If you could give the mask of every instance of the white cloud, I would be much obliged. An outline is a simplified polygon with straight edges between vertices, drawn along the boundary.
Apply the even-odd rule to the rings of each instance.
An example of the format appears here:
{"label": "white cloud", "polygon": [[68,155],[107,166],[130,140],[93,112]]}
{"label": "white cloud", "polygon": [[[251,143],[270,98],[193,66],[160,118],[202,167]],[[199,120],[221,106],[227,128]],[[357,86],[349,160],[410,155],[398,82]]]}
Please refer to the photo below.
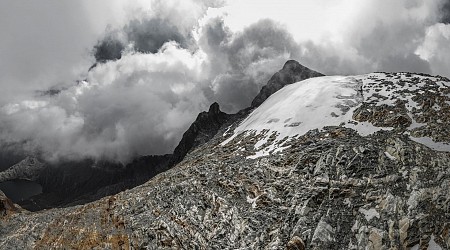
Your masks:
{"label": "white cloud", "polygon": [[429,27],[427,29],[425,38],[422,44],[418,48],[416,52],[423,59],[428,61],[434,74],[438,74],[446,76],[450,76],[449,69],[450,71],[450,24],[444,24],[440,23]]}

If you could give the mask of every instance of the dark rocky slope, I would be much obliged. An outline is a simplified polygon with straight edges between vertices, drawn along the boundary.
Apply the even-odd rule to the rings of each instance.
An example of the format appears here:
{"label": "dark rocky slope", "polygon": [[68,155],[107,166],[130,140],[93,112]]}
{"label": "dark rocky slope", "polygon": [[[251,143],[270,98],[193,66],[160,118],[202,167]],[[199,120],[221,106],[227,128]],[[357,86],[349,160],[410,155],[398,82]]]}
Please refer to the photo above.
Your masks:
{"label": "dark rocky slope", "polygon": [[226,123],[230,115],[227,114],[221,111],[218,103],[213,103],[209,108],[208,112],[204,112],[200,113],[196,119],[189,128],[183,135],[182,139],[174,151],[174,155],[172,160],[176,163],[180,162],[189,151],[202,144],[207,142],[215,135],[222,125]]}

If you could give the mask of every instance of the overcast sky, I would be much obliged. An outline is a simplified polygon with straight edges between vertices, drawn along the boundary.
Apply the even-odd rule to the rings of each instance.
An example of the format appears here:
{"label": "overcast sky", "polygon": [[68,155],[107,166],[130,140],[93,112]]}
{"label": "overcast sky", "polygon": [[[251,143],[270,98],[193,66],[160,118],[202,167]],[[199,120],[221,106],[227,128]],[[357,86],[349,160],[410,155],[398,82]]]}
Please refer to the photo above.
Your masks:
{"label": "overcast sky", "polygon": [[47,159],[91,157],[126,161],[136,155],[170,153],[200,111],[206,110],[216,100],[226,112],[235,112],[247,106],[273,73],[282,67],[287,59],[296,59],[302,64],[325,74],[359,74],[377,71],[409,71],[450,76],[450,4],[448,0],[195,0],[128,0],[32,1],[0,0],[0,146],[13,145],[30,153],[42,153]]}

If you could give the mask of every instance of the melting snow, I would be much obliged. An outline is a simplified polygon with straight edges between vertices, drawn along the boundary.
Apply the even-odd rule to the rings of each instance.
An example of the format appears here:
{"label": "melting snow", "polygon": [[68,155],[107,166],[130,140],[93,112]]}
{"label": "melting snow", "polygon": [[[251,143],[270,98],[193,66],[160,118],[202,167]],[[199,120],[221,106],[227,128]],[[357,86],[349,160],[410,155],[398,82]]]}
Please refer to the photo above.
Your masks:
{"label": "melting snow", "polygon": [[410,136],[410,139],[414,141],[424,145],[432,149],[437,151],[450,152],[450,144],[443,142],[434,142],[432,138],[428,137],[416,137]]}
{"label": "melting snow", "polygon": [[[352,117],[354,112],[363,102],[372,103],[378,106],[383,105],[395,105],[396,101],[401,100],[405,102],[405,106],[412,121],[409,130],[427,125],[416,121],[412,116],[413,110],[421,107],[413,99],[413,91],[431,83],[423,79],[438,80],[431,77],[401,73],[397,74],[374,73],[360,76],[327,76],[308,79],[286,86],[272,95],[256,109],[233,131],[226,130],[225,134],[232,133],[234,134],[223,142],[223,146],[239,135],[249,136],[254,132],[260,136],[255,145],[256,154],[248,157],[252,159],[282,151],[284,146],[281,142],[285,137],[292,138],[298,135],[303,135],[307,132],[314,129],[322,129],[326,126],[342,126],[353,129],[363,136],[369,135],[381,130],[391,130],[391,127],[377,127],[368,122],[355,122]],[[411,139],[437,150],[450,151],[450,145],[433,141],[429,138],[417,138],[411,137]],[[270,135],[275,137],[268,143]],[[444,87],[446,83],[438,82]]]}

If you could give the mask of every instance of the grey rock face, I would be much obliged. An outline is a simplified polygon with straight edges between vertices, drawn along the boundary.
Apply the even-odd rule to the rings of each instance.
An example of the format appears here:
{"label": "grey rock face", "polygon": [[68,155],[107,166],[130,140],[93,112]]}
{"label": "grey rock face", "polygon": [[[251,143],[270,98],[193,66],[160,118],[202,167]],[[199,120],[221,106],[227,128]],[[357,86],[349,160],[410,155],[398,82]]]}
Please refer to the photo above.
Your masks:
{"label": "grey rock face", "polygon": [[274,74],[265,86],[261,90],[252,102],[251,107],[257,107],[263,103],[268,97],[285,86],[286,85],[290,84],[313,77],[324,76],[324,75],[318,72],[312,70],[302,65],[294,60],[290,60],[285,63],[283,68],[278,72]]}

